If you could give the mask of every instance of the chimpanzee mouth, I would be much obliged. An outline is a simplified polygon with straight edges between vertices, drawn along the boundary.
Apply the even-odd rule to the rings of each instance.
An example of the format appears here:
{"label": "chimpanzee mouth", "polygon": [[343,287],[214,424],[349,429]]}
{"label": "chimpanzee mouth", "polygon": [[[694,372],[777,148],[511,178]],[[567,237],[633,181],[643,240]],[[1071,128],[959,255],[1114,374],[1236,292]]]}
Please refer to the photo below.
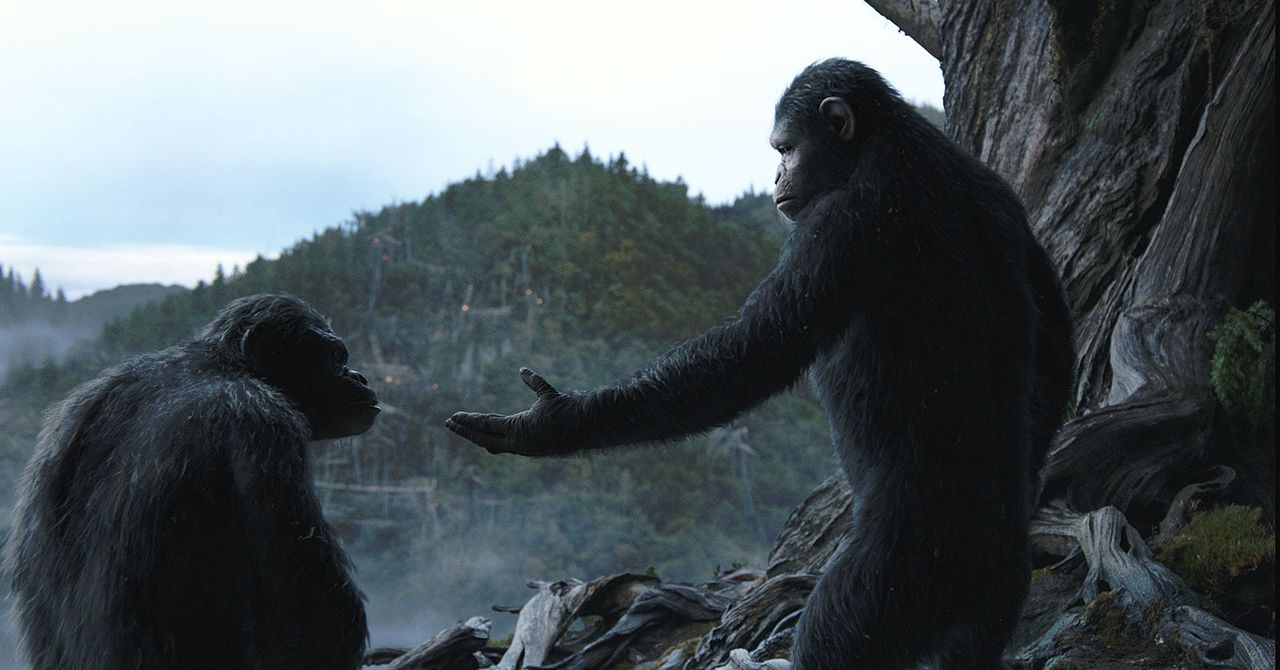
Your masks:
{"label": "chimpanzee mouth", "polygon": [[382,412],[382,409],[377,400],[370,401],[362,401],[350,404],[355,411],[366,412],[376,416]]}

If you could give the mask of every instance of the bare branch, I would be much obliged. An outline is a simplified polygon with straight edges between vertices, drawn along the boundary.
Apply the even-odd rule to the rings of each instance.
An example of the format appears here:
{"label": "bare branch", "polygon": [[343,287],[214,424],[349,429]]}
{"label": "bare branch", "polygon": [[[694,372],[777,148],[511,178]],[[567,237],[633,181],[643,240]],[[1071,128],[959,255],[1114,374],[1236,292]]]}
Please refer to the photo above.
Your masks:
{"label": "bare branch", "polygon": [[941,23],[941,11],[937,0],[866,0],[867,4],[877,11],[915,41],[933,56],[941,60],[942,52],[940,27]]}

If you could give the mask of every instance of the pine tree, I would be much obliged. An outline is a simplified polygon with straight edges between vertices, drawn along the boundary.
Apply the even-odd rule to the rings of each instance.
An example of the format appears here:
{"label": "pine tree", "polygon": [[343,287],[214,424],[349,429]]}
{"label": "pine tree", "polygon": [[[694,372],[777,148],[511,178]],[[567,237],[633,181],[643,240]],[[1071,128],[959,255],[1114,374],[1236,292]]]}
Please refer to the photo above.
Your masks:
{"label": "pine tree", "polygon": [[65,323],[69,317],[70,311],[70,306],[63,288],[59,287],[57,290],[53,305],[53,318],[59,323]]}
{"label": "pine tree", "polygon": [[30,288],[28,297],[32,303],[40,303],[45,301],[47,297],[45,291],[45,286],[40,271],[36,267]]}
{"label": "pine tree", "polygon": [[210,300],[216,308],[221,308],[228,300],[230,295],[223,266],[219,263],[216,268],[214,278],[210,285]]}
{"label": "pine tree", "polygon": [[0,316],[8,317],[11,313],[13,298],[13,288],[11,283],[5,277],[3,265],[0,265]]}

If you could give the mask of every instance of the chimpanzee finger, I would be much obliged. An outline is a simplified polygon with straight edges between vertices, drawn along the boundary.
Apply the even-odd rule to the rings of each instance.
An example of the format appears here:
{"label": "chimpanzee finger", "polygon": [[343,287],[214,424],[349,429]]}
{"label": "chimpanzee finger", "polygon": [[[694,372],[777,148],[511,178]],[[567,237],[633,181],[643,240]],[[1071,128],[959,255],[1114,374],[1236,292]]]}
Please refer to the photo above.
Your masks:
{"label": "chimpanzee finger", "polygon": [[505,415],[489,413],[484,414],[465,412],[456,412],[449,419],[477,431],[489,434],[504,434],[508,432],[509,418]]}
{"label": "chimpanzee finger", "polygon": [[451,431],[494,454],[508,452],[507,444],[510,440],[504,436],[493,434],[480,433],[465,425],[450,420],[446,420],[446,425]]}
{"label": "chimpanzee finger", "polygon": [[548,395],[553,395],[559,392],[540,375],[527,368],[520,368],[520,374],[521,380],[534,391],[540,398]]}
{"label": "chimpanzee finger", "polygon": [[[493,452],[494,449],[502,449],[509,438],[500,431],[484,429],[483,425],[496,415],[469,415],[465,413],[458,413],[448,419],[445,424],[451,431],[472,442]],[[472,421],[473,417],[480,421]]]}

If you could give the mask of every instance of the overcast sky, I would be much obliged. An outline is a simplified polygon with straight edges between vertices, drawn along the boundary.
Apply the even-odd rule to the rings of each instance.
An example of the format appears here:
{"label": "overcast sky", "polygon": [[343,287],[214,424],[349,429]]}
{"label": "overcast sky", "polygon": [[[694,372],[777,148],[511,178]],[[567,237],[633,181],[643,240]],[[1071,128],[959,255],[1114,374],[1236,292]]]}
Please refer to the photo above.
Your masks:
{"label": "overcast sky", "polygon": [[373,2],[128,1],[82,2],[0,0],[0,265],[16,267],[28,282],[37,265],[49,286],[62,286],[72,298],[121,283],[152,281],[189,284],[261,254],[269,257],[311,233],[392,202],[420,199],[460,179],[537,154],[557,142],[574,155],[587,143],[598,158],[622,151],[658,179],[682,179],[713,203],[725,202],[749,188],[768,188],[776,159],[766,142],[774,101],[793,76],[811,61],[835,55],[858,59],[878,69],[909,99],[941,106],[942,83],[937,61],[858,0],[578,2],[559,1]]}

